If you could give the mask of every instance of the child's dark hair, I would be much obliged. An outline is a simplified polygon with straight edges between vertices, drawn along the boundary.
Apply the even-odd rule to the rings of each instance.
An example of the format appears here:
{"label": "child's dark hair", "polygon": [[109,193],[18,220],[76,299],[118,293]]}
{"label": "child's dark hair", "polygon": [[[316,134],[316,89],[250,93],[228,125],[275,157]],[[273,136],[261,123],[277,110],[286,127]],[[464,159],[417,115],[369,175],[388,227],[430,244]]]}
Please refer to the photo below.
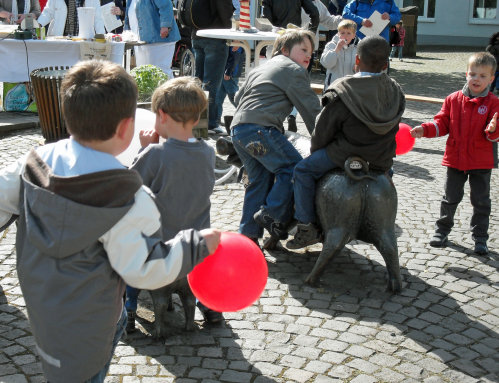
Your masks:
{"label": "child's dark hair", "polygon": [[152,111],[156,114],[160,110],[168,114],[171,118],[177,122],[185,123],[191,121],[195,121],[199,120],[201,114],[207,106],[207,98],[202,88],[202,84],[200,80],[194,77],[183,76],[168,81],[160,85],[154,92],[152,96]]}
{"label": "child's dark hair", "polygon": [[391,49],[391,47],[385,39],[379,36],[369,36],[360,41],[357,47],[357,54],[364,65],[366,70],[373,73],[378,73],[382,71],[387,63]]}
{"label": "child's dark hair", "polygon": [[494,32],[496,33],[492,34],[489,40],[489,45],[493,45],[496,44],[496,40],[499,39],[499,32]]}
{"label": "child's dark hair", "polygon": [[494,74],[497,68],[497,63],[495,58],[491,53],[487,52],[477,52],[470,56],[468,60],[468,69],[469,69],[471,65],[482,66],[486,66],[491,68],[491,73]]}
{"label": "child's dark hair", "polygon": [[68,132],[77,140],[88,141],[102,141],[110,139],[115,133],[119,122],[125,118],[134,117],[137,103],[137,87],[134,79],[120,65],[107,61],[91,60],[79,62],[67,71],[61,85],[60,94],[63,114]]}
{"label": "child's dark hair", "polygon": [[278,36],[273,46],[272,57],[282,54],[283,50],[290,52],[293,47],[298,44],[301,44],[305,39],[309,39],[312,47],[312,51],[314,51],[315,39],[315,35],[310,31],[299,28],[295,29],[289,29],[285,31],[282,35]]}

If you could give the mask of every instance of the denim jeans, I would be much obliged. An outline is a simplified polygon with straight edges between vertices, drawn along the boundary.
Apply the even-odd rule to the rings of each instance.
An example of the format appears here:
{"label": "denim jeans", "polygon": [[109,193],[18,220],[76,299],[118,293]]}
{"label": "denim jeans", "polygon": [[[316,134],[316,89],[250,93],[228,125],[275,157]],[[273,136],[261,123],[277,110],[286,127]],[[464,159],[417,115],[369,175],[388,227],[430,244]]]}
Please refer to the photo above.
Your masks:
{"label": "denim jeans", "polygon": [[391,58],[392,58],[396,55],[398,55],[398,58],[401,59],[402,59],[403,46],[393,46],[391,50],[390,57]]}
{"label": "denim jeans", "polygon": [[108,363],[104,367],[104,368],[91,378],[83,383],[102,383],[107,375],[114,352],[114,351],[126,328],[127,322],[127,313],[124,307],[121,316],[117,324],[116,330],[114,338],[110,357]]}
{"label": "denim jeans", "polygon": [[245,192],[241,223],[240,224],[240,233],[250,237],[262,237],[263,229],[254,221],[253,216],[261,207],[277,222],[286,223],[292,220],[293,202],[292,176],[294,167],[302,158],[300,154],[281,132],[275,128],[252,124],[239,124],[232,129],[233,143],[236,151],[245,167],[249,180],[249,184]]}
{"label": "denim jeans", "polygon": [[217,93],[215,105],[216,105],[217,124],[220,123],[223,111],[223,104],[226,96],[228,96],[231,103],[235,107],[235,95],[239,88],[238,85],[238,78],[232,77],[228,80],[223,79],[221,86]]}
{"label": "denim jeans", "polygon": [[302,223],[316,223],[315,203],[316,187],[316,182],[325,174],[330,170],[338,167],[329,157],[325,148],[313,152],[310,156],[305,158],[296,165],[293,176],[294,188],[295,210],[295,218]]}
{"label": "denim jeans", "polygon": [[203,88],[209,92],[208,129],[212,129],[217,127],[217,112],[215,104],[217,93],[221,85],[225,68],[225,64],[228,58],[229,48],[225,40],[205,38],[192,39],[193,52],[195,57],[195,74],[203,83]]}
{"label": "denim jeans", "polygon": [[126,288],[126,296],[125,307],[127,311],[135,311],[137,310],[137,306],[138,296],[141,290],[127,285]]}

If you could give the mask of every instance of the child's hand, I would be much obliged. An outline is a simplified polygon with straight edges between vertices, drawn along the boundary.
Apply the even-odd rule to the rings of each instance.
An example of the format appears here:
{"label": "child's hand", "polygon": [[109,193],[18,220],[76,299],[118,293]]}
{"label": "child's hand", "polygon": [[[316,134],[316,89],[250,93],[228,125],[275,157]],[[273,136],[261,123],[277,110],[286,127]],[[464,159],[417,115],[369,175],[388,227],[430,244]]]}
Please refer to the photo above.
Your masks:
{"label": "child's hand", "polygon": [[412,137],[416,138],[420,138],[423,137],[424,131],[423,127],[421,126],[416,126],[415,128],[411,129],[410,133]]}
{"label": "child's hand", "polygon": [[497,119],[498,115],[497,111],[493,116],[491,120],[485,130],[486,133],[491,133],[495,132],[497,124]]}
{"label": "child's hand", "polygon": [[157,132],[153,129],[150,129],[146,130],[140,130],[139,134],[139,138],[142,149],[153,143],[159,143],[159,136]]}
{"label": "child's hand", "polygon": [[337,52],[341,51],[346,44],[347,46],[347,44],[346,40],[342,39],[341,38],[338,42],[336,49],[336,53]]}
{"label": "child's hand", "polygon": [[229,79],[230,81],[231,76],[225,75],[224,73],[224,80],[228,81]]}
{"label": "child's hand", "polygon": [[220,230],[212,229],[204,229],[200,231],[200,233],[204,238],[210,255],[214,253],[217,248],[219,244],[221,235],[221,231]]}

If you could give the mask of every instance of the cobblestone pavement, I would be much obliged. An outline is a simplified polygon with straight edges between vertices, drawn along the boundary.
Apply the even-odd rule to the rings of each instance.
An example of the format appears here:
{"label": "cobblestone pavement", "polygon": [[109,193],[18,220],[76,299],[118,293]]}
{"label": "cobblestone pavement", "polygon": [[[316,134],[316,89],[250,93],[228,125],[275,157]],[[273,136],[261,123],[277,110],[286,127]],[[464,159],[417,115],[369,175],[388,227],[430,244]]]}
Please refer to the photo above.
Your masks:
{"label": "cobblestone pavement", "polygon": [[[490,224],[489,256],[477,256],[472,252],[473,244],[468,230],[471,212],[468,187],[456,215],[456,223],[447,248],[433,249],[428,244],[439,209],[439,203],[443,190],[445,169],[440,165],[446,138],[418,141],[410,153],[396,158],[393,179],[398,191],[399,203],[396,225],[401,268],[404,280],[403,290],[398,296],[385,293],[385,266],[382,258],[373,246],[358,242],[350,243],[325,271],[319,289],[304,285],[304,279],[312,268],[320,250],[319,245],[304,251],[277,250],[264,252],[269,268],[269,279],[262,296],[254,305],[240,312],[224,314],[226,321],[218,326],[205,326],[199,320],[200,329],[194,333],[177,333],[163,341],[154,341],[150,335],[152,318],[150,301],[146,293],[141,294],[140,331],[121,341],[116,351],[106,383],[213,382],[259,383],[270,382],[347,382],[360,383],[383,382],[499,382],[499,235],[496,228],[499,224],[498,202],[499,178],[494,170],[491,183],[493,206]],[[15,226],[10,226],[0,237],[0,382],[44,382],[36,354],[15,269]],[[392,62],[392,75],[399,80],[409,94],[442,97],[463,85],[467,52],[448,52],[430,50],[419,53],[417,58]],[[240,183],[228,182],[216,187],[213,197],[212,222],[214,227],[230,231],[238,230],[244,189]],[[0,166],[9,163],[40,142],[41,136],[37,131],[31,130],[8,135],[0,139]],[[430,119],[440,108],[435,105],[409,102],[403,120],[412,125]],[[172,317],[177,323],[182,320],[178,306]],[[304,133],[305,129],[300,119],[299,130]],[[221,158],[218,166],[225,166]]]}

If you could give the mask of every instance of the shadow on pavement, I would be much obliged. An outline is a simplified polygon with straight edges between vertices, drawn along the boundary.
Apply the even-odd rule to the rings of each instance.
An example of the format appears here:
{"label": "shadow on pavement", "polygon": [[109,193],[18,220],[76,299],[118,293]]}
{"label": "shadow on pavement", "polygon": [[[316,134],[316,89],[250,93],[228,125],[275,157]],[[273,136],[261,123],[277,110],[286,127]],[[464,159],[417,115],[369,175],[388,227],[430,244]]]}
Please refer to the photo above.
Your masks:
{"label": "shadow on pavement", "polygon": [[394,174],[411,178],[416,179],[420,179],[429,181],[433,181],[434,177],[430,175],[430,172],[426,168],[421,166],[413,165],[398,161],[394,160],[393,166]]}
{"label": "shadow on pavement", "polygon": [[[321,348],[330,349],[338,364],[328,375],[341,379],[350,377],[349,359],[356,358],[367,360],[370,356],[395,360],[398,370],[422,381],[428,377],[443,373],[453,381],[462,381],[463,374],[478,379],[497,375],[499,368],[495,361],[499,334],[467,315],[469,309],[473,314],[473,306],[466,304],[464,312],[462,308],[464,296],[456,291],[450,294],[409,273],[409,269],[401,268],[403,279],[403,291],[397,296],[385,291],[386,269],[380,254],[366,258],[365,245],[347,246],[328,266],[320,279],[321,285],[317,289],[304,284],[305,279],[315,263],[320,252],[293,253],[282,249],[269,252],[274,263],[269,264],[269,277],[289,285],[289,294],[297,303],[317,312],[312,317],[324,318],[328,323],[322,324],[320,328],[330,328],[329,338],[316,345]],[[466,269],[448,268],[443,279],[450,282],[455,281],[456,288],[471,289],[470,285],[486,286],[495,283],[483,276],[470,273]],[[465,287],[460,284],[462,277],[469,282]],[[350,328],[350,324],[356,322],[355,329]]]}
{"label": "shadow on pavement", "polygon": [[[180,300],[174,294],[174,301],[175,311],[167,314],[168,321],[172,323],[171,335],[165,338],[155,339],[151,336],[154,326],[154,319],[152,303],[148,292],[143,290],[139,296],[138,321],[140,325],[137,330],[122,339],[125,344],[134,348],[139,355],[151,357],[151,364],[157,364],[162,365],[156,379],[161,379],[159,376],[198,380],[214,381],[239,381],[250,382],[259,377],[259,382],[266,383],[274,383],[275,381],[268,377],[263,377],[261,371],[247,360],[248,355],[242,352],[240,336],[225,322],[212,325],[196,320],[199,330],[188,332],[183,329],[185,319]],[[258,349],[258,342],[262,342],[262,350],[264,340],[254,339],[254,348]],[[114,355],[120,356],[121,351],[119,345]],[[196,312],[196,319],[200,313]],[[238,328],[236,331],[245,331]],[[245,342],[251,341],[246,338]]]}

